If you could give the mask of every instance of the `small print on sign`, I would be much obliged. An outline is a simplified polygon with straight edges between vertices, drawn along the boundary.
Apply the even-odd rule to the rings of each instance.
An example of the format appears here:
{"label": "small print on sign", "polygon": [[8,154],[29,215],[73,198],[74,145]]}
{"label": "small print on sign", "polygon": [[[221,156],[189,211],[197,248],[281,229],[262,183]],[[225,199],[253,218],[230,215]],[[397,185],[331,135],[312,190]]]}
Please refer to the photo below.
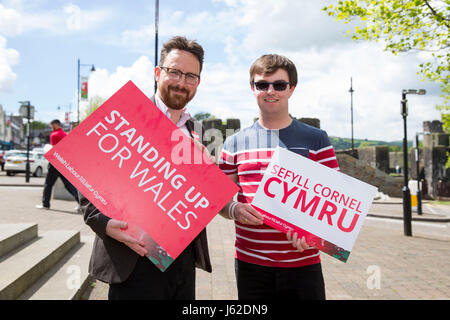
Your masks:
{"label": "small print on sign", "polygon": [[298,155],[288,150],[278,147],[275,152],[256,193],[252,205],[264,215],[265,223],[286,233],[290,230],[298,232],[300,236],[305,236],[308,243],[340,260],[346,262],[377,190],[377,188]]}

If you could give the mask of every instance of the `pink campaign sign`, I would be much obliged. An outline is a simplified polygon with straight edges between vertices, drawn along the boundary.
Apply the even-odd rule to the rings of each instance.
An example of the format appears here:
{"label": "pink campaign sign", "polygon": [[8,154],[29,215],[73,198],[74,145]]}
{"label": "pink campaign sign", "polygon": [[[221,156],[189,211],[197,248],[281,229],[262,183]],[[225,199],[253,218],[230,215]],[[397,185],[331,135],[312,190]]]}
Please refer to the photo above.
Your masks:
{"label": "pink campaign sign", "polygon": [[68,180],[106,216],[128,222],[128,228],[126,232],[144,241],[150,253],[149,257],[163,272],[236,193],[238,188],[215,164],[211,162],[193,142],[191,138],[186,135],[171,122],[130,80],[116,93],[49,152],[45,156]]}

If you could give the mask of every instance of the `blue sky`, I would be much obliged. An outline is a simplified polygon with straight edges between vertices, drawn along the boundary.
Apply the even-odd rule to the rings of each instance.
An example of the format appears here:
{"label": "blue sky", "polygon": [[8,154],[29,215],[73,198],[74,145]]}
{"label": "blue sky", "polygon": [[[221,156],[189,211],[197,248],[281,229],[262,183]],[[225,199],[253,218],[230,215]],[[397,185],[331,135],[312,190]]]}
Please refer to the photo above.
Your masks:
{"label": "blue sky", "polygon": [[[297,117],[319,117],[322,127],[332,136],[350,137],[350,76],[354,79],[355,136],[359,138],[399,140],[403,137],[400,110],[401,89],[424,88],[429,92],[426,96],[409,96],[408,134],[411,138],[416,131],[421,131],[422,121],[438,119],[440,114],[433,107],[441,101],[438,86],[423,81],[416,74],[418,64],[426,59],[423,54],[410,54],[397,57],[383,51],[381,43],[354,43],[344,35],[351,26],[335,21],[319,9],[335,0],[300,1],[238,0],[198,0],[188,1],[160,0],[160,44],[173,35],[182,35],[198,40],[205,49],[205,65],[198,93],[188,108],[193,113],[207,111],[220,118],[239,117],[244,125],[249,125],[259,112],[248,85],[248,70],[252,62],[263,53],[283,53],[296,63],[301,80],[290,102],[290,113]],[[106,99],[131,79],[149,96],[153,91],[154,31],[154,1],[135,0],[131,1],[112,0],[108,1],[2,0],[0,4],[0,103],[8,113],[17,113],[20,100],[30,100],[36,108],[36,118],[47,122],[55,118],[63,119],[70,103],[76,120],[77,58],[84,64],[94,64],[97,71],[90,75],[88,67],[82,68],[82,75],[89,75],[90,96],[99,96]],[[63,106],[59,112],[57,106]]]}

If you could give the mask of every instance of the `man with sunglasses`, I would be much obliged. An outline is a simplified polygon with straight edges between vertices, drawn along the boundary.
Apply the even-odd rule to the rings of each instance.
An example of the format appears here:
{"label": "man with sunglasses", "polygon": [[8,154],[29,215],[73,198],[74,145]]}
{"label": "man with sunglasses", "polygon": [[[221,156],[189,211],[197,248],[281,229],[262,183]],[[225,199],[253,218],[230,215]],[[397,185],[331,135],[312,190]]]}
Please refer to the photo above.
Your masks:
{"label": "man with sunglasses", "polygon": [[[88,271],[97,279],[110,284],[108,296],[109,300],[138,299],[164,299],[191,300],[195,299],[195,266],[211,273],[211,268],[205,228],[163,273],[146,257],[148,252],[143,241],[133,238],[120,230],[127,228],[127,222],[111,219],[104,215],[80,193],[80,210],[84,215],[85,221],[96,234],[94,246]],[[200,82],[200,74],[202,69],[204,52],[202,47],[197,42],[181,37],[174,37],[164,44],[161,51],[159,66],[155,66],[155,76],[158,86],[157,92],[151,99],[161,111],[180,129],[189,137],[202,137],[202,127],[192,119],[186,108],[187,103],[193,98]],[[202,145],[197,140],[196,145]]]}
{"label": "man with sunglasses", "polygon": [[298,239],[297,233],[287,235],[263,223],[263,216],[250,205],[260,182],[269,163],[275,148],[280,146],[332,168],[339,170],[334,150],[325,131],[309,126],[291,118],[289,114],[289,99],[297,86],[297,71],[295,65],[287,58],[280,55],[264,55],[255,61],[250,70],[250,85],[259,107],[259,120],[249,127],[227,138],[222,149],[220,167],[240,188],[236,201],[231,201],[219,212],[226,218],[235,220],[236,234],[236,254],[235,267],[239,299],[266,299],[325,300],[324,282],[321,268],[319,251],[307,244],[304,238]]}

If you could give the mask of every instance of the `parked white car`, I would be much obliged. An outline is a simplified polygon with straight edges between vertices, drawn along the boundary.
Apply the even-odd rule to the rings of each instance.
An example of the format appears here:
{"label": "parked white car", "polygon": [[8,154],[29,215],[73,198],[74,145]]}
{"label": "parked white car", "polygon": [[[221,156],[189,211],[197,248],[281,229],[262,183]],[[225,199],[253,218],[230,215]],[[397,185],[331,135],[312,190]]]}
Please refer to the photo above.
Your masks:
{"label": "parked white car", "polygon": [[[12,176],[18,173],[26,173],[26,167],[27,155],[26,151],[16,151],[8,154],[5,164],[4,169],[8,176]],[[41,177],[47,174],[48,168],[48,160],[44,158],[44,153],[38,152],[30,152],[29,156],[30,170],[31,174],[36,177]]]}
{"label": "parked white car", "polygon": [[38,148],[36,147],[31,150],[33,152],[41,153],[45,153],[44,150],[44,148]]}

